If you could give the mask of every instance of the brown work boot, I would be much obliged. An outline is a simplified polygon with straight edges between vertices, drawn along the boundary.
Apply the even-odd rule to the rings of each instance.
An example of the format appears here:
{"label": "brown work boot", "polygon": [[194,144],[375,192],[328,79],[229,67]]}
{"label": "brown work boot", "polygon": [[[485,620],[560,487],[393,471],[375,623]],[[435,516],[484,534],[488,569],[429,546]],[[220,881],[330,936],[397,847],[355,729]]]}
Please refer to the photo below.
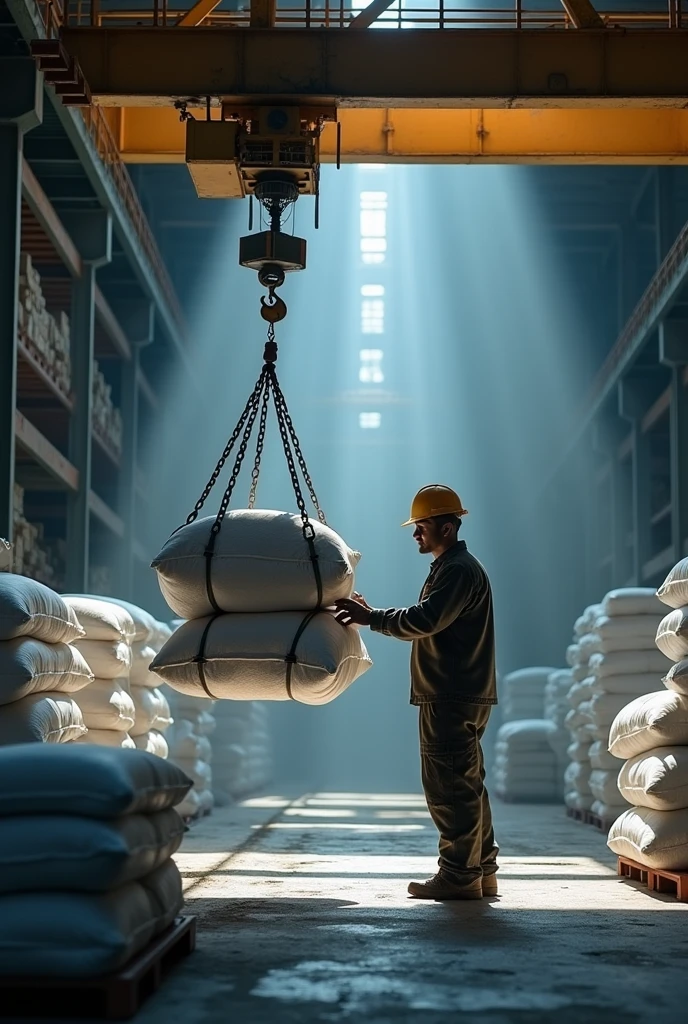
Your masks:
{"label": "brown work boot", "polygon": [[477,879],[471,882],[462,885],[451,882],[439,873],[424,882],[411,882],[408,887],[408,892],[412,897],[439,901],[452,900],[474,900],[481,899],[483,894],[482,889],[481,879]]}
{"label": "brown work boot", "polygon": [[482,893],[483,897],[494,897],[499,896],[497,876],[495,872],[482,878]]}

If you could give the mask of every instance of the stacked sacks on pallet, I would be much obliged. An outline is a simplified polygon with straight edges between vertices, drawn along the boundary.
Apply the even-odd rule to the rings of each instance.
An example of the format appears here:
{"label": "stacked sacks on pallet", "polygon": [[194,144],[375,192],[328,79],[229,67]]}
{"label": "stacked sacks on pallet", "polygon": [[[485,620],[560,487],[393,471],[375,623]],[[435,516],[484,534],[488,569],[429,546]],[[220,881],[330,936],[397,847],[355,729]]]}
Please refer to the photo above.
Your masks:
{"label": "stacked sacks on pallet", "polygon": [[[655,637],[662,609],[653,590],[645,588],[625,588],[608,592],[602,604],[602,612],[591,635],[595,649],[588,663],[592,682],[590,699],[580,707],[588,711],[592,725],[591,736],[593,743],[600,742],[605,749],[608,744],[610,728],[618,713],[634,698],[656,688],[661,674],[662,662],[655,645]],[[591,811],[604,821],[614,820],[625,803],[618,789],[618,766],[602,767],[603,758],[595,754],[596,767],[591,766],[590,787],[594,800]]]}
{"label": "stacked sacks on pallet", "polygon": [[560,761],[552,747],[552,738],[555,728],[552,723],[543,719],[532,719],[506,723],[499,729],[495,751],[494,777],[496,793],[501,799],[511,802],[555,802],[561,799],[561,774]]}
{"label": "stacked sacks on pallet", "polygon": [[174,689],[189,696],[246,700],[292,700],[317,705],[333,700],[372,665],[358,630],[341,626],[328,609],[339,599],[350,597],[354,583],[354,571],[360,556],[349,548],[335,532],[321,523],[309,520],[305,528],[301,516],[269,510],[242,510],[227,513],[219,522],[219,532],[214,532],[215,519],[196,520],[172,535],[154,562],[163,594],[175,614],[188,620],[170,637],[150,667]]}
{"label": "stacked sacks on pallet", "polygon": [[17,746],[0,749],[0,975],[68,978],[102,976],[117,970],[171,924],[183,905],[181,877],[172,857],[182,841],[185,826],[174,809],[192,784],[179,769],[143,752],[72,744],[64,746]]}
{"label": "stacked sacks on pallet", "polygon": [[568,700],[568,694],[573,684],[573,675],[569,668],[551,673],[545,688],[544,713],[545,720],[551,723],[552,728],[549,735],[549,742],[557,758],[562,796],[564,791],[564,781],[566,768],[568,764],[568,748],[570,744],[570,735],[566,725],[566,721],[570,706]]}
{"label": "stacked sacks on pallet", "polygon": [[63,599],[74,612],[85,632],[85,638],[75,642],[94,673],[95,679],[79,696],[79,703],[88,732],[79,742],[115,747],[133,748],[134,744],[129,734],[134,725],[135,707],[129,690],[128,675],[131,665],[131,647],[135,634],[135,625],[129,612],[117,604],[100,598],[81,595],[66,595]]}
{"label": "stacked sacks on pallet", "polygon": [[0,745],[24,743],[63,743],[78,739],[87,732],[81,712],[73,696],[92,683],[94,677],[85,659],[74,644],[83,638],[84,632],[75,615],[59,595],[40,583],[20,575],[0,573]]}
{"label": "stacked sacks on pallet", "polygon": [[211,762],[212,752],[210,737],[215,731],[214,702],[206,699],[190,697],[168,690],[167,694],[172,708],[175,723],[169,735],[169,758],[183,770],[195,783],[179,810],[183,817],[192,818],[211,811],[214,805]]}
{"label": "stacked sacks on pallet", "polygon": [[570,811],[585,812],[591,809],[593,799],[589,783],[592,769],[589,756],[592,725],[588,711],[583,709],[592,697],[592,682],[588,677],[590,653],[588,643],[583,643],[601,609],[598,604],[588,607],[575,623],[573,644],[568,648],[567,659],[571,667],[572,683],[567,695],[569,710],[565,719],[565,726],[569,733],[570,741],[567,751],[568,764],[564,773],[564,803]]}
{"label": "stacked sacks on pallet", "polygon": [[518,670],[507,675],[503,679],[501,699],[502,715],[503,722],[508,722],[527,719],[542,719],[544,714],[545,690],[550,676],[557,670],[551,667],[535,667]]}
{"label": "stacked sacks on pallet", "polygon": [[639,696],[621,711],[613,724],[609,739],[609,754],[626,760],[618,776],[618,787],[625,800],[634,806],[624,811],[611,827],[608,842],[613,851],[649,867],[682,870],[688,868],[688,558],[676,564],[658,591],[659,601],[673,609],[659,624],[655,641],[663,655],[675,663],[662,679],[665,689]]}
{"label": "stacked sacks on pallet", "polygon": [[133,657],[130,678],[130,687],[135,706],[135,725],[132,731],[132,737],[137,748],[145,750],[165,759],[168,755],[169,749],[165,734],[172,724],[173,720],[167,698],[160,687],[162,681],[150,671],[151,663],[173,631],[166,624],[155,620],[145,612],[145,618],[141,625],[140,635],[133,645],[132,653]]}
{"label": "stacked sacks on pallet", "polygon": [[213,752],[213,786],[216,802],[222,805],[260,790],[270,782],[273,768],[272,747],[269,724],[269,707],[257,702],[222,702],[216,708],[217,729],[212,738]]}

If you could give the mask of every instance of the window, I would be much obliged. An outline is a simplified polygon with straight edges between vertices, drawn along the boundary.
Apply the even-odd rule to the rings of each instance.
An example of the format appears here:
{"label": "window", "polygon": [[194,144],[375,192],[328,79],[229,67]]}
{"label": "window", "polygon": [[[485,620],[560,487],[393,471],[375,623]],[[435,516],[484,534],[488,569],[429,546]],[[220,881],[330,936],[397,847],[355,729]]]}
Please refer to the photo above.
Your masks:
{"label": "window", "polygon": [[369,284],[361,286],[361,295],[367,297],[379,297],[384,296],[385,290],[383,285]]}
{"label": "window", "polygon": [[384,262],[387,249],[386,228],[386,214],[388,202],[388,194],[384,191],[377,191],[367,190],[360,193],[360,248],[362,261],[367,264],[380,264]]}
{"label": "window", "polygon": [[361,286],[361,333],[366,334],[384,334],[384,327],[385,303],[384,298],[384,286],[370,284]]}
{"label": "window", "polygon": [[359,415],[359,427],[362,429],[378,429],[381,425],[381,413],[377,412],[361,412]]}
{"label": "window", "polygon": [[384,381],[384,373],[381,366],[383,357],[383,351],[379,349],[364,349],[360,351],[360,362],[359,379],[361,383],[370,384],[382,384]]}

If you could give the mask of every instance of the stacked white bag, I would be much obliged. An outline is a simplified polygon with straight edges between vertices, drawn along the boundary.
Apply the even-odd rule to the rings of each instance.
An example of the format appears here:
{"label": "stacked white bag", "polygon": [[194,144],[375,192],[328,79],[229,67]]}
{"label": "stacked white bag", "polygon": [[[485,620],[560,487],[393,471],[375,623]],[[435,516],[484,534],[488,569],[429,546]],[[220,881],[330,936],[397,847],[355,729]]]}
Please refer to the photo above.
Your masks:
{"label": "stacked white bag", "polygon": [[545,667],[532,667],[513,672],[504,677],[501,690],[501,703],[503,724],[497,732],[493,773],[496,793],[504,800],[540,802],[557,799],[558,777],[557,756],[553,747],[556,731],[555,725],[544,718],[545,692],[550,677],[556,670]]}
{"label": "stacked white bag", "polygon": [[149,670],[155,657],[173,632],[166,623],[158,621],[141,609],[134,609],[140,614],[139,634],[134,643],[130,685],[135,707],[135,722],[132,737],[137,748],[164,758],[168,757],[169,750],[166,734],[173,722],[171,711],[167,697],[160,687],[162,680]]}
{"label": "stacked white bag", "polygon": [[168,691],[167,695],[174,714],[174,724],[168,735],[169,757],[193,781],[194,786],[178,809],[183,818],[193,818],[211,811],[215,803],[212,786],[213,774],[211,766],[212,750],[210,738],[216,727],[214,712],[215,702]]}
{"label": "stacked white bag", "polygon": [[212,739],[213,753],[213,788],[217,804],[222,805],[260,790],[271,781],[273,768],[272,745],[269,724],[269,710],[267,704],[255,702],[222,702],[217,705],[215,712],[217,727]]}
{"label": "stacked white bag", "polygon": [[78,701],[88,733],[80,738],[80,742],[112,747],[135,748],[129,732],[134,728],[135,709],[129,686],[128,678],[132,660],[132,645],[136,633],[135,624],[130,613],[119,605],[105,599],[83,595],[67,595],[62,598],[75,614],[85,634],[76,644],[92,671],[95,678],[79,695]]}
{"label": "stacked white bag", "polygon": [[569,732],[566,726],[566,721],[570,706],[568,702],[568,694],[573,684],[573,676],[570,668],[552,672],[549,677],[545,688],[544,711],[545,720],[551,724],[551,729],[549,735],[549,741],[557,759],[561,795],[563,796],[565,773],[568,763],[568,748],[570,744]]}
{"label": "stacked white bag", "polygon": [[27,577],[3,572],[0,576],[0,745],[27,743],[63,743],[78,739],[86,733],[82,715],[73,695],[91,684],[94,677],[85,659],[74,644],[83,638],[84,632],[75,615],[57,593],[42,584]]}
{"label": "stacked white bag", "polygon": [[179,769],[143,752],[92,746],[31,744],[0,748],[0,976],[93,977],[106,975],[121,967],[173,922],[183,905],[182,880],[172,857],[180,846],[185,828],[175,808],[192,784]]}
{"label": "stacked white bag", "polygon": [[569,710],[565,718],[565,725],[570,735],[570,743],[567,749],[568,764],[564,774],[564,803],[570,811],[587,812],[592,808],[593,798],[590,788],[590,778],[592,771],[590,756],[592,723],[588,711],[583,709],[592,696],[589,675],[589,662],[592,651],[588,639],[593,628],[602,611],[601,604],[589,605],[575,623],[573,642],[567,649],[566,656],[573,682],[567,696]]}
{"label": "stacked white bag", "polygon": [[[372,665],[358,629],[342,627],[328,610],[314,612],[319,599],[316,578],[300,516],[271,510],[240,510],[227,513],[216,537],[212,557],[206,556],[214,518],[199,519],[174,533],[154,562],[163,595],[176,614],[187,620],[168,640],[150,667],[174,689],[191,697],[243,700],[294,700],[309,704],[325,704],[338,696]],[[337,599],[350,597],[354,584],[354,571],[360,556],[349,548],[335,532],[316,521],[310,521],[322,586],[321,608],[332,608]]]}
{"label": "stacked white bag", "polygon": [[623,798],[633,806],[621,814],[610,829],[608,844],[613,851],[653,869],[688,870],[688,559],[684,559],[674,567],[656,594],[661,602],[674,610],[663,618],[657,630],[656,643],[663,655],[675,663],[662,679],[665,689],[638,696],[619,713],[613,724],[609,739],[609,751],[617,758],[626,759],[618,778],[618,786]]}

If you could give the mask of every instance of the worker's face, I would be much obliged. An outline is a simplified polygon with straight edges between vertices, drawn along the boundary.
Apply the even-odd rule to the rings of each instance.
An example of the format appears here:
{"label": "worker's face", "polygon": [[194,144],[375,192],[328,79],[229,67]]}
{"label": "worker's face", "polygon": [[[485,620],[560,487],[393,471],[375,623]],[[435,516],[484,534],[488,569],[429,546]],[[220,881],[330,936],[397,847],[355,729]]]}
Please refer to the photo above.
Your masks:
{"label": "worker's face", "polygon": [[419,547],[419,553],[424,554],[432,553],[442,542],[442,537],[440,529],[432,519],[420,520],[416,525],[413,535]]}

